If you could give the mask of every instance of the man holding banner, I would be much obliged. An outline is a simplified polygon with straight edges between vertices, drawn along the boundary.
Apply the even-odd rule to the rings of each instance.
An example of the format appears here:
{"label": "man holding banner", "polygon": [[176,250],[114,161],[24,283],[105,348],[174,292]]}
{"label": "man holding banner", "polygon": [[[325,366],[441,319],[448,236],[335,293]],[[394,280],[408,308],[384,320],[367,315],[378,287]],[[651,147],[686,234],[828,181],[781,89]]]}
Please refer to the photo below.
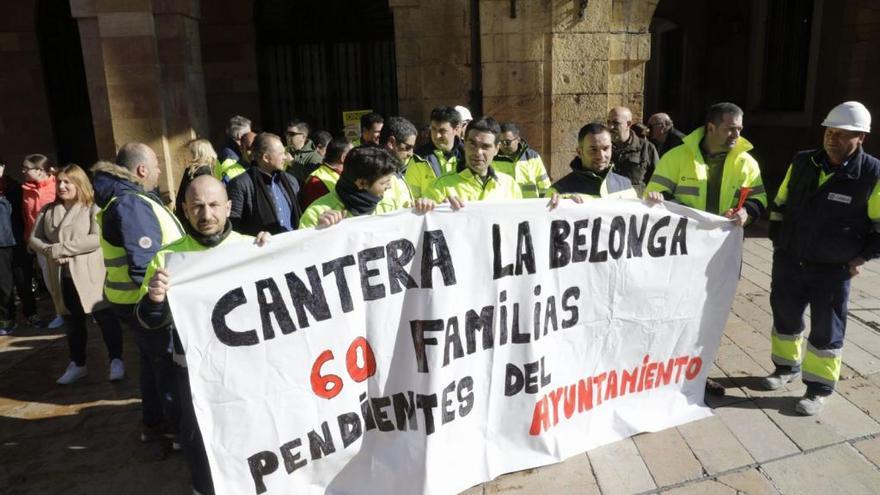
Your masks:
{"label": "man holding banner", "polygon": [[[302,215],[298,228],[312,228],[320,225],[325,226],[337,223],[347,216],[358,216],[389,213],[409,206],[408,201],[401,200],[400,196],[393,194],[392,182],[396,179],[395,175],[400,163],[388,150],[374,146],[362,146],[351,150],[346,156],[344,166],[334,189],[311,204]],[[434,206],[434,202],[428,199],[422,198],[415,201],[415,211],[422,212],[430,211]]]}
{"label": "man holding banner", "polygon": [[595,198],[623,198],[636,199],[637,195],[630,178],[617,173],[612,162],[612,152],[613,148],[610,132],[607,127],[600,123],[591,123],[582,127],[578,134],[578,142],[577,157],[569,164],[573,171],[552,185],[550,189],[550,193],[571,194],[580,194]]}
{"label": "man holding banner", "polygon": [[461,206],[463,201],[477,201],[491,199],[522,199],[521,189],[512,177],[506,174],[497,174],[491,165],[498,151],[500,128],[499,124],[491,117],[484,117],[471,123],[468,127],[465,143],[465,163],[458,164],[457,173],[450,173],[435,180],[423,195],[439,203],[448,202],[454,207]]}
{"label": "man holding banner", "polygon": [[[712,105],[708,110],[704,125],[685,137],[684,144],[672,149],[662,157],[646,189],[648,193],[659,192],[668,200],[677,202],[693,208],[724,216],[733,220],[738,225],[743,226],[760,217],[768,204],[758,163],[749,153],[754,146],[740,135],[743,129],[743,111],[733,103],[722,102]],[[710,379],[707,383],[707,392],[716,395],[725,395],[724,387]]]}
{"label": "man holding banner", "polygon": [[[165,257],[171,253],[202,251],[230,243],[250,241],[254,238],[234,232],[229,218],[231,204],[222,183],[210,176],[199,176],[191,182],[185,193],[186,237],[161,248],[148,266],[144,284],[141,288],[141,299],[136,308],[136,316],[145,331],[153,331],[173,329],[173,319],[165,297],[171,283],[170,274],[165,268]],[[177,364],[175,372],[180,393],[181,413],[179,429],[179,437],[182,441],[195,492],[203,495],[214,494],[213,485],[201,435],[195,416],[185,362],[176,332],[174,332],[173,361]],[[268,242],[269,236],[268,232],[259,232],[254,243],[261,246]]]}

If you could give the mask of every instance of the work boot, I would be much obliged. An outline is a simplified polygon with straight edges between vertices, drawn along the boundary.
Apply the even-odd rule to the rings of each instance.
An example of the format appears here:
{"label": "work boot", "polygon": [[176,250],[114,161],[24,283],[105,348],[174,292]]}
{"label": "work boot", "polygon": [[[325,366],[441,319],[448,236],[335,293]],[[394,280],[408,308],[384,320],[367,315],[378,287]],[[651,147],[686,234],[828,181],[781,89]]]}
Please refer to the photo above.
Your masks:
{"label": "work boot", "polygon": [[721,384],[714,380],[709,377],[706,382],[705,389],[705,393],[714,396],[721,397],[725,396],[726,392],[725,388]]}
{"label": "work boot", "polygon": [[776,390],[797,379],[800,375],[800,371],[784,371],[776,370],[770,375],[762,379],[761,384],[765,390]]}
{"label": "work boot", "polygon": [[810,416],[818,414],[821,410],[827,397],[822,395],[812,394],[808,392],[798,402],[795,407],[795,411],[801,415]]}

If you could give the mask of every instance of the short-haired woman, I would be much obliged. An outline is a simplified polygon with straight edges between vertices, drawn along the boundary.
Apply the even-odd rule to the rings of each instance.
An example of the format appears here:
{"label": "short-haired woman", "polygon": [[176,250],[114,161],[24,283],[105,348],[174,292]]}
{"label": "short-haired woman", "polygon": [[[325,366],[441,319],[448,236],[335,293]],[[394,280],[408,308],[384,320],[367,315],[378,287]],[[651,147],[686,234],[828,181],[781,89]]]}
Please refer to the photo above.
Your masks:
{"label": "short-haired woman", "polygon": [[48,276],[47,280],[56,310],[65,319],[71,361],[65,372],[56,382],[62,385],[69,384],[86,376],[87,315],[91,314],[100,326],[110,360],[109,380],[114,381],[124,378],[124,365],[122,359],[122,333],[120,324],[104,301],[102,292],[105,270],[100,244],[100,228],[96,220],[97,208],[94,203],[94,192],[87,175],[78,165],[70,164],[61,169],[57,176],[57,199],[44,208],[37,217],[29,243],[31,249],[46,256]]}

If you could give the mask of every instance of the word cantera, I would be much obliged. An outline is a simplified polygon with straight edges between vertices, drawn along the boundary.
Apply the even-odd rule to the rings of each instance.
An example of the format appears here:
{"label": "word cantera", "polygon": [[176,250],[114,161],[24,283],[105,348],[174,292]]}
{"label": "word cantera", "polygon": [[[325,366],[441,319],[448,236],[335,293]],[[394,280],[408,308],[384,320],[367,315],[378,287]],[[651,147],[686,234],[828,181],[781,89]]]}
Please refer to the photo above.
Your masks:
{"label": "word cantera", "polygon": [[[416,256],[416,249],[412,242],[406,239],[397,239],[384,246],[371,247],[360,251],[355,255],[343,256],[321,264],[322,279],[316,264],[304,268],[308,285],[294,270],[283,275],[293,307],[289,308],[274,277],[257,280],[254,284],[257,295],[257,308],[251,306],[247,309],[259,309],[263,341],[275,339],[275,328],[272,321],[273,315],[283,335],[287,335],[301,328],[310,326],[309,313],[314,322],[331,319],[331,313],[323,285],[324,280],[331,274],[334,278],[341,309],[346,313],[353,311],[354,305],[345,268],[357,265],[361,291],[365,301],[377,300],[409,289],[424,288],[433,288],[434,269],[438,269],[444,286],[456,285],[455,271],[448,246],[442,231],[425,231],[423,236],[420,280],[414,279],[407,268]],[[215,304],[212,312],[211,321],[214,332],[219,341],[230,347],[257,345],[261,340],[256,329],[231,329],[227,323],[227,316],[234,310],[249,303],[242,286],[225,293]],[[383,259],[387,262],[387,285],[375,279],[382,273],[371,264]],[[293,321],[291,314],[296,314],[297,324]]]}

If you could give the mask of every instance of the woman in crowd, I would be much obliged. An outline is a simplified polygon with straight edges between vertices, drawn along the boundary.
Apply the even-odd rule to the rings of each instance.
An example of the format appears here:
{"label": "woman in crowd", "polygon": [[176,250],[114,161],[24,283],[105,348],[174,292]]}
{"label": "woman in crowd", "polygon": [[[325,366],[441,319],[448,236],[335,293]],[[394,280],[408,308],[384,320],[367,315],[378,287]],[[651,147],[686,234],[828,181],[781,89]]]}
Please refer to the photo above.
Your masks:
{"label": "woman in crowd", "polygon": [[62,385],[69,384],[87,375],[86,360],[87,333],[86,328],[87,314],[93,315],[101,329],[110,360],[109,380],[114,381],[124,378],[124,365],[122,359],[122,333],[120,324],[104,301],[102,292],[105,270],[100,244],[100,228],[96,220],[97,208],[94,203],[94,192],[86,174],[78,165],[70,164],[61,169],[57,176],[57,199],[42,210],[35,220],[29,244],[32,250],[45,256],[47,263],[47,281],[56,311],[64,315],[71,361],[65,372],[56,382]]}
{"label": "woman in crowd", "polygon": [[[36,218],[43,207],[55,201],[56,193],[56,180],[53,173],[54,169],[46,156],[41,154],[32,154],[25,157],[22,167],[24,182],[21,187],[22,193],[22,212],[24,224],[24,242],[28,240],[34,227]],[[36,260],[40,266],[44,282],[54,300],[58,295],[53,293],[48,279],[47,265],[45,257],[37,251]],[[54,319],[48,323],[48,327],[54,329],[63,325],[63,320],[60,315],[56,314]],[[34,326],[42,326],[46,322],[40,322],[35,316],[28,319],[28,323]],[[32,276],[33,259],[31,259],[25,273],[29,280]]]}
{"label": "woman in crowd", "polygon": [[175,214],[184,226],[188,225],[188,221],[185,217],[183,204],[186,189],[192,180],[196,177],[203,175],[212,175],[216,164],[218,160],[218,156],[210,142],[206,139],[195,139],[188,142],[183,146],[181,151],[184,168],[178,188],[175,200]]}

